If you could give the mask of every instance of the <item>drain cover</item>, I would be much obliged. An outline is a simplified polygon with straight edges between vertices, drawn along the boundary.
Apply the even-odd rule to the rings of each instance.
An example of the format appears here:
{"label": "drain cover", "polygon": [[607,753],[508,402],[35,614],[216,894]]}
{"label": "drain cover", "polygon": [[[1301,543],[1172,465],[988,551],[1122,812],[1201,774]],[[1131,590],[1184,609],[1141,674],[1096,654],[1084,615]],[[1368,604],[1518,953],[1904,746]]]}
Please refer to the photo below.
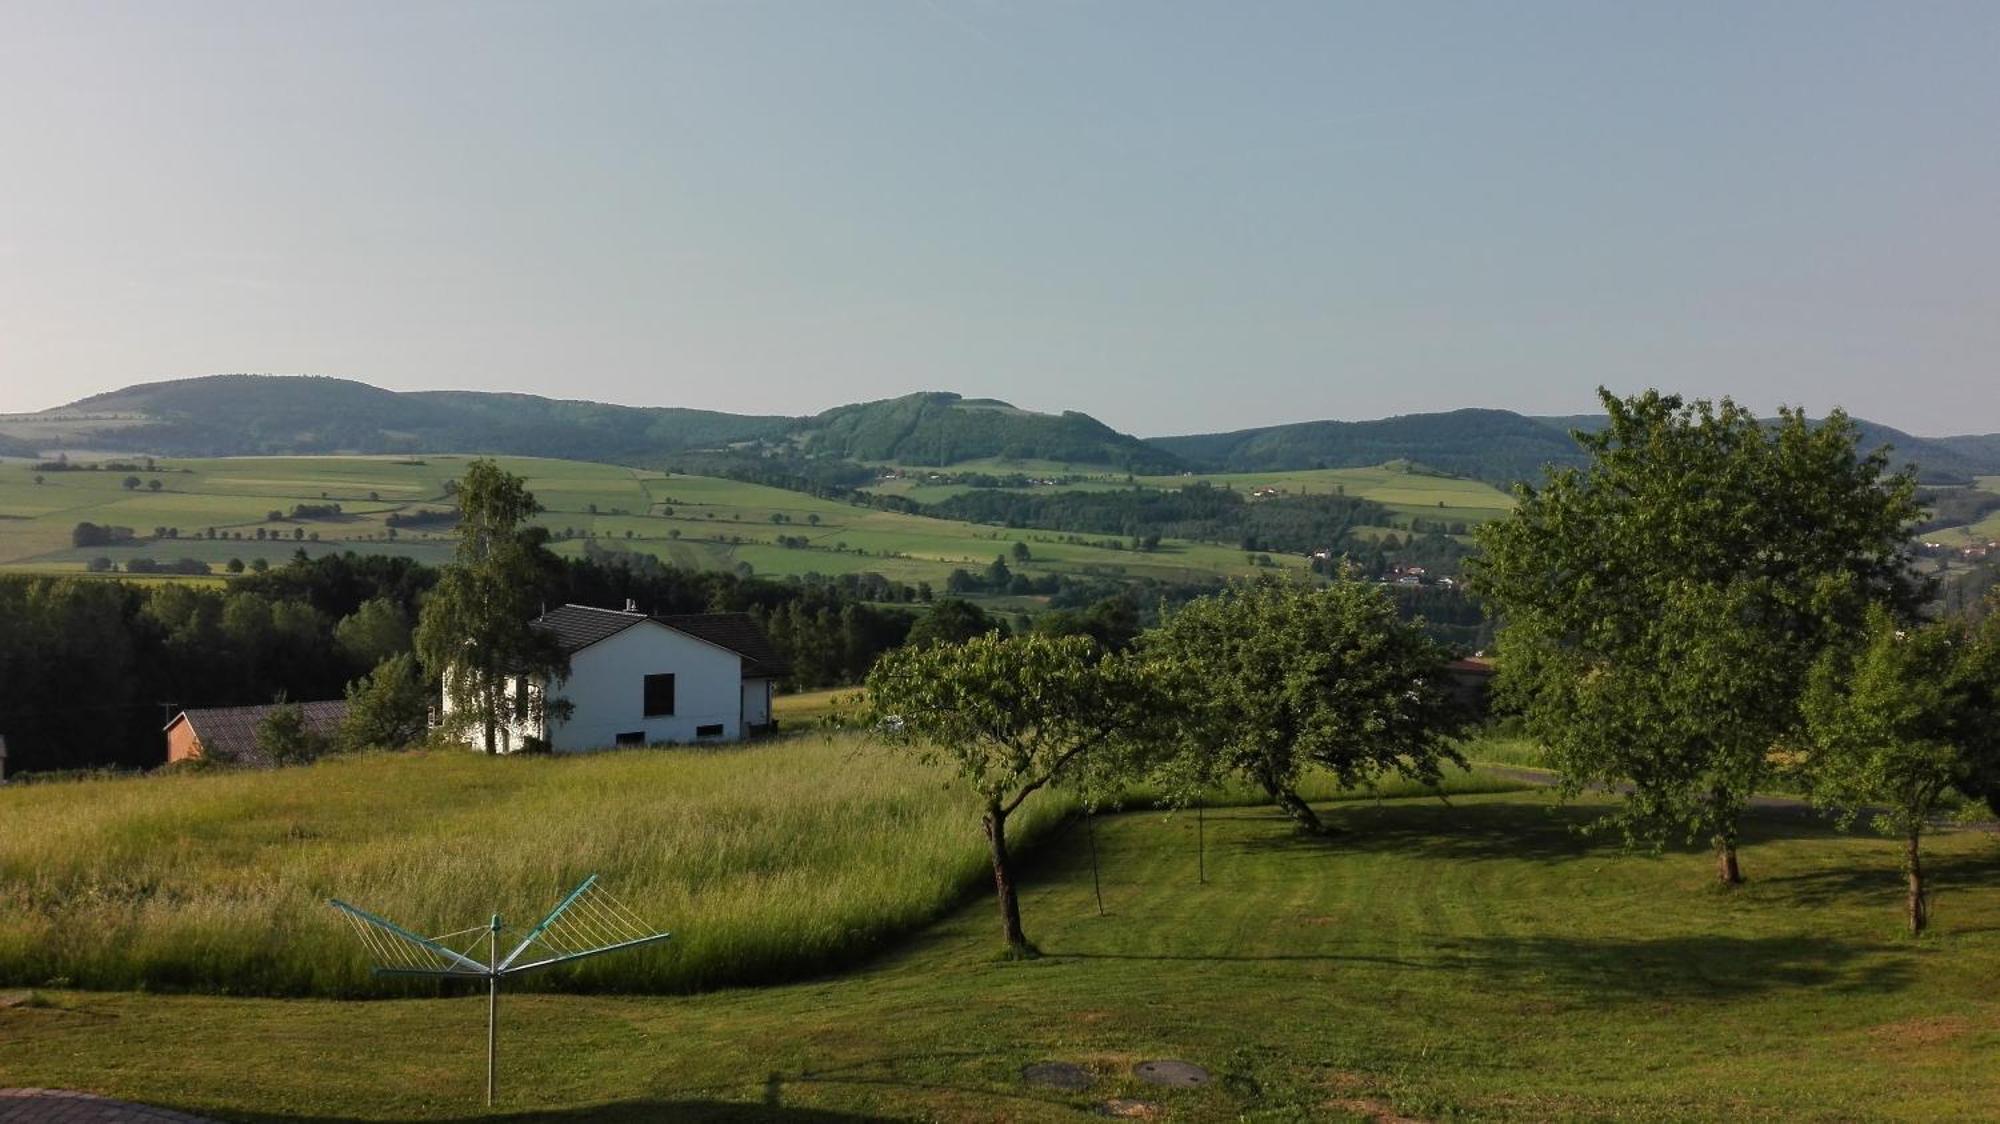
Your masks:
{"label": "drain cover", "polygon": [[1026,1066],[1022,1071],[1022,1079],[1030,1084],[1048,1087],[1070,1092],[1078,1092],[1087,1089],[1093,1082],[1092,1076],[1078,1065],[1065,1062],[1042,1062]]}
{"label": "drain cover", "polygon": [[1134,1072],[1139,1079],[1150,1084],[1170,1087],[1189,1088],[1205,1085],[1211,1080],[1210,1074],[1200,1066],[1177,1060],[1158,1060],[1143,1062],[1136,1066]]}

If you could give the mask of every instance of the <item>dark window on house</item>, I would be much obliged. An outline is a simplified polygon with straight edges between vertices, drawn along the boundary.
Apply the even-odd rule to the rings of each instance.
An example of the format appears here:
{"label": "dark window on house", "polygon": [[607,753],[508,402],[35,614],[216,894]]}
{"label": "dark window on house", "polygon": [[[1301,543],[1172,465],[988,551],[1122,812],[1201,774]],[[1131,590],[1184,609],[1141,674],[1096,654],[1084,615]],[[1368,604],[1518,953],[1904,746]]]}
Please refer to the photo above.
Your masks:
{"label": "dark window on house", "polygon": [[636,746],[645,744],[646,736],[645,731],[632,731],[615,734],[614,739],[616,746]]}
{"label": "dark window on house", "polygon": [[675,675],[671,673],[644,676],[644,708],[643,713],[645,717],[670,716],[674,715],[675,699]]}
{"label": "dark window on house", "polygon": [[723,735],[725,727],[723,723],[698,725],[695,730],[696,737],[718,737]]}
{"label": "dark window on house", "polygon": [[519,723],[528,720],[530,707],[529,682],[526,677],[516,677],[513,681],[513,694],[512,698],[514,719]]}

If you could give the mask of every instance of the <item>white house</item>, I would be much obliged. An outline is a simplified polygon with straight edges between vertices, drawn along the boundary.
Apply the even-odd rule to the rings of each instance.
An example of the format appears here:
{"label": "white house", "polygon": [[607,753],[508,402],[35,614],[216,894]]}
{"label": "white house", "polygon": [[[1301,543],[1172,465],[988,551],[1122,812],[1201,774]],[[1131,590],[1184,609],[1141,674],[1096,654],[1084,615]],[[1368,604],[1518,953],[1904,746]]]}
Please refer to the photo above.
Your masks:
{"label": "white house", "polygon": [[[500,727],[500,750],[507,753],[522,747],[528,737],[542,740],[556,752],[576,752],[614,746],[732,741],[770,727],[773,684],[787,669],[753,620],[743,612],[653,616],[635,611],[630,604],[623,612],[570,604],[544,613],[531,623],[555,636],[570,660],[569,675],[553,684],[514,681],[507,694],[549,697],[569,703],[567,717],[522,716]],[[447,692],[446,715],[453,709]]]}

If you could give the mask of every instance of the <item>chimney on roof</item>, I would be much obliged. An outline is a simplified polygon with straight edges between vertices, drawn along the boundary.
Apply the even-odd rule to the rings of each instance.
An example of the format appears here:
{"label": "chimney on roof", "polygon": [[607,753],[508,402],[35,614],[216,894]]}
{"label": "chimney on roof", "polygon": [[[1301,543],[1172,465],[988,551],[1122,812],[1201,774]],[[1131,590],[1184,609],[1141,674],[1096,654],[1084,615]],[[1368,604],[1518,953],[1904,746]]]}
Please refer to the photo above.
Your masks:
{"label": "chimney on roof", "polygon": [[630,614],[637,613],[636,600],[628,598],[625,603],[624,612]]}

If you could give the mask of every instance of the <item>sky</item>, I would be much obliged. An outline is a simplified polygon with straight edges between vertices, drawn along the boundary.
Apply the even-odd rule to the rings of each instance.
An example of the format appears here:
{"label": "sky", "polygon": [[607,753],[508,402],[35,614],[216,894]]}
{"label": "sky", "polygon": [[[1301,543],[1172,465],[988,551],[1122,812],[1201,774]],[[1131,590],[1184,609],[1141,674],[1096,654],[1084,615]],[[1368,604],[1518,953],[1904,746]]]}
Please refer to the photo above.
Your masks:
{"label": "sky", "polygon": [[136,382],[223,372],[323,373],[397,389],[494,389],[626,403],[791,414],[930,388],[1088,413],[1143,436],[1480,406],[1550,414],[1592,409],[1597,385],[1848,411],[1923,435],[2000,431],[2000,4],[1979,3],[1048,3],[923,2],[515,3],[0,0],[0,411],[35,410]]}

